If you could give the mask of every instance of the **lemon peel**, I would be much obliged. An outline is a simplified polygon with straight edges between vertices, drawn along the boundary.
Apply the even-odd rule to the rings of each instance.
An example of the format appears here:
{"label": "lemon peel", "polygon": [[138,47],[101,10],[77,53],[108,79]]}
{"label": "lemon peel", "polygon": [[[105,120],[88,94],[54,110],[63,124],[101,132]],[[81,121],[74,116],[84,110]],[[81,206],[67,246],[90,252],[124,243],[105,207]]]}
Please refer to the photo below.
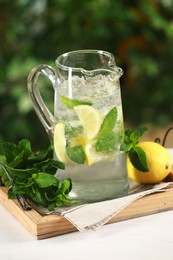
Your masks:
{"label": "lemon peel", "polygon": [[67,159],[66,147],[65,130],[65,124],[61,122],[55,125],[54,132],[54,148],[55,154],[59,161],[63,162],[63,163],[67,162],[68,158]]}
{"label": "lemon peel", "polygon": [[102,121],[101,115],[100,115],[99,111],[92,107],[88,105],[78,105],[80,106],[75,106],[74,109],[85,131],[86,137],[87,135],[88,140],[92,140],[98,135]]}

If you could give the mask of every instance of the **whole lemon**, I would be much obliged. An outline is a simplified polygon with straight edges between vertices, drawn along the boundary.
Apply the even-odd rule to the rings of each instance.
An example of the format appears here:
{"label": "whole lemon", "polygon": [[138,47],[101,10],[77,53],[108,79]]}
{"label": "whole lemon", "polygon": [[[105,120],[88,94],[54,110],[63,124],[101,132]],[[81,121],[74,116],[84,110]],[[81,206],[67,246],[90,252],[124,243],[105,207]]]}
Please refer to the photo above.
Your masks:
{"label": "whole lemon", "polygon": [[172,162],[171,157],[167,150],[161,145],[157,143],[153,142],[142,142],[137,144],[137,146],[141,148],[145,152],[149,171],[148,172],[144,172],[140,171],[134,167],[130,161],[129,157],[127,157],[127,166],[128,174],[129,178],[137,182],[145,184],[155,184],[160,182],[169,174],[171,170]]}

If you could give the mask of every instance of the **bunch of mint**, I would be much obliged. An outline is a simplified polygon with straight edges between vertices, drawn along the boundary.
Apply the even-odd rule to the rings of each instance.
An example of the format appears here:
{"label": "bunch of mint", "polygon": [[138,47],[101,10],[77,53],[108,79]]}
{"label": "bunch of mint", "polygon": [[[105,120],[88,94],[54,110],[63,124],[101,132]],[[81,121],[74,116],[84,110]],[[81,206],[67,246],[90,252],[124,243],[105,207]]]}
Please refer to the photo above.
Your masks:
{"label": "bunch of mint", "polygon": [[[16,198],[16,195],[20,195],[32,200],[36,203],[48,208],[51,212],[56,207],[63,206],[61,205],[74,203],[73,201],[69,201],[67,197],[72,187],[70,179],[66,179],[61,184],[58,179],[54,176],[58,168],[59,169],[64,169],[64,165],[63,163],[53,159],[53,151],[52,146],[49,146],[47,150],[43,152],[38,152],[36,153],[32,151],[30,141],[23,139],[16,144],[8,142],[3,142],[1,146],[2,154],[0,158],[0,177],[5,186],[10,187],[8,191],[8,197],[12,199]],[[9,177],[6,173],[6,170],[9,174]]]}

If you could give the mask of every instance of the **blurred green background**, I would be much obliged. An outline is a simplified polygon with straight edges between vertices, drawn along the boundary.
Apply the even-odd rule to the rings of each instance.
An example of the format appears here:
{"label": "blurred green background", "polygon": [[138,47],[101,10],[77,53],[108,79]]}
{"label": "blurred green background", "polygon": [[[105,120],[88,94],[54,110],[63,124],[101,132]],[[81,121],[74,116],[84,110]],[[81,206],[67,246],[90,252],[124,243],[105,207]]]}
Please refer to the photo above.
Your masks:
{"label": "blurred green background", "polygon": [[[119,66],[123,68],[124,74],[121,80],[122,97],[125,123],[134,126],[152,124],[162,128],[173,121],[173,107],[172,103],[173,97],[173,0],[147,0],[143,1],[129,0],[36,0],[0,0],[0,142],[5,140],[15,142],[22,138],[28,138],[35,148],[45,148],[49,142],[47,135],[34,111],[27,92],[27,78],[29,73],[34,66],[44,63],[54,66],[54,61],[56,57],[65,52],[80,49],[102,49],[113,53]],[[53,102],[50,84],[43,83],[47,104],[51,106]]]}

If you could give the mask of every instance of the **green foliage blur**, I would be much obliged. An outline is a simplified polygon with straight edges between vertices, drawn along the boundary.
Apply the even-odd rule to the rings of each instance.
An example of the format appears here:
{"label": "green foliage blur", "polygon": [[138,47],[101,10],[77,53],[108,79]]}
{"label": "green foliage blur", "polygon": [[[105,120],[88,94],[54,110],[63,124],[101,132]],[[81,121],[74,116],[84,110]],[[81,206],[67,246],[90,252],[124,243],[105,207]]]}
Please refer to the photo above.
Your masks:
{"label": "green foliage blur", "polygon": [[[80,49],[100,49],[112,52],[115,56],[117,64],[124,69],[124,75],[121,80],[124,120],[134,125],[150,123],[161,126],[168,124],[173,120],[173,64],[173,0],[148,0],[142,1],[128,0],[17,0],[0,0],[0,142],[4,140],[16,142],[22,138],[28,138],[35,148],[43,148],[48,145],[49,139],[34,111],[27,92],[27,77],[32,68],[42,63],[54,66],[54,61],[56,57],[65,52]],[[46,82],[43,86],[47,104],[51,107],[53,103],[51,85]]]}

